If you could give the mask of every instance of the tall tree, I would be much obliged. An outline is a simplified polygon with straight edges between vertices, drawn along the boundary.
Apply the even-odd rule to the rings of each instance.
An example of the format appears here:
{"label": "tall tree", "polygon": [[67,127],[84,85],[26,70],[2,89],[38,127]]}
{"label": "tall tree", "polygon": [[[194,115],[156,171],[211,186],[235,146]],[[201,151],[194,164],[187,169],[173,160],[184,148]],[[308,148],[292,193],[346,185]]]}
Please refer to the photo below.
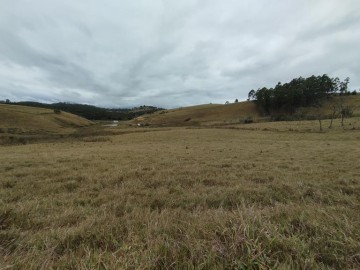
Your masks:
{"label": "tall tree", "polygon": [[265,87],[258,89],[257,91],[251,90],[248,95],[249,99],[254,99],[258,106],[264,114],[294,113],[298,107],[316,106],[334,93],[340,92],[342,94],[347,93],[347,86],[349,82],[349,78],[347,78],[342,82],[337,78],[330,78],[326,73],[321,76],[315,76],[313,75],[307,78],[299,77],[292,80],[288,83],[281,84],[280,82],[273,88],[269,89]]}

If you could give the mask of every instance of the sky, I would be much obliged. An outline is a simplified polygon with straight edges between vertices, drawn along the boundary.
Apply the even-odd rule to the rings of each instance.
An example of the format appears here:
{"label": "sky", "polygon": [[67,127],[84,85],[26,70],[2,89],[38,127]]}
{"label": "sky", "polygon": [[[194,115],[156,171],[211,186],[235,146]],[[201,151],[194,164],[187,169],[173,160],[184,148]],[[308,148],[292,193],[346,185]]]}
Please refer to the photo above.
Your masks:
{"label": "sky", "polygon": [[10,99],[11,101],[70,102],[89,104],[106,107],[129,107],[147,105],[170,108],[200,104],[232,102],[236,99],[245,100],[250,90],[264,87],[273,87],[279,82],[285,83],[294,78],[325,74],[342,79],[350,77],[349,89],[360,89],[360,0],[225,0],[183,0],[179,1],[163,0],[1,0],[0,17],[0,100]]}

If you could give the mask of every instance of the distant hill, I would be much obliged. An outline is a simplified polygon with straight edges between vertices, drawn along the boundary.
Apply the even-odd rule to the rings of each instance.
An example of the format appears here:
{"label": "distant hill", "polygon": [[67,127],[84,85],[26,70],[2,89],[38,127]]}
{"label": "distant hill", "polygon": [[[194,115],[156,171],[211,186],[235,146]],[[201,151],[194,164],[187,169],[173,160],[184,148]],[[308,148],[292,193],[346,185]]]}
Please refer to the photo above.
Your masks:
{"label": "distant hill", "polygon": [[211,104],[194,106],[162,111],[150,115],[146,115],[133,119],[134,123],[140,123],[151,125],[162,126],[166,125],[177,126],[206,125],[229,123],[235,123],[240,121],[244,121],[245,118],[262,118],[254,102],[246,101],[232,104]]}
{"label": "distant hill", "polygon": [[144,114],[151,113],[164,109],[151,106],[145,106],[136,107],[129,109],[121,109],[123,108],[115,109],[103,108],[95,106],[83,104],[69,103],[57,103],[49,104],[36,102],[24,101],[22,102],[11,103],[13,104],[34,107],[53,109],[57,109],[78,115],[87,119],[92,120],[129,120]]}
{"label": "distant hill", "polygon": [[360,95],[349,95],[345,96],[333,96],[323,102],[322,107],[318,108],[311,107],[299,108],[294,114],[272,115],[263,115],[254,101],[247,101],[229,104],[211,104],[186,107],[170,110],[165,110],[141,116],[134,119],[133,122],[135,124],[155,126],[194,126],[199,125],[203,126],[212,125],[219,125],[239,123],[244,123],[248,120],[255,122],[259,122],[275,120],[295,120],[316,118],[318,114],[322,115],[322,118],[329,118],[332,113],[333,107],[342,102],[345,107],[348,106],[353,112],[353,116],[360,115]]}
{"label": "distant hill", "polygon": [[55,113],[54,110],[49,109],[15,105],[4,104],[0,104],[0,133],[5,134],[50,134],[54,133],[59,134],[65,134],[74,132],[77,128],[91,125],[92,122],[79,116],[62,111]]}

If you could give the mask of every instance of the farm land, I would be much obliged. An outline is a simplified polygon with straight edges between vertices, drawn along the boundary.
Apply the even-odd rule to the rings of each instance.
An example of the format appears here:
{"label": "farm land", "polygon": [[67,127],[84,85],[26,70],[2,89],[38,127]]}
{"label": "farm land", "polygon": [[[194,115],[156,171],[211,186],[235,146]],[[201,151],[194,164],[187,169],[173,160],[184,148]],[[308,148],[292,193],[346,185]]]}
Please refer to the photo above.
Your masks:
{"label": "farm land", "polygon": [[38,139],[25,144],[0,145],[0,269],[356,269],[360,268],[360,118],[354,117],[346,120],[343,128],[336,119],[333,129],[327,129],[330,120],[323,120],[324,131],[319,132],[318,121],[300,121],[225,125],[221,126],[149,127],[138,127],[120,123],[118,127],[108,127],[98,124],[82,127],[76,135]]}

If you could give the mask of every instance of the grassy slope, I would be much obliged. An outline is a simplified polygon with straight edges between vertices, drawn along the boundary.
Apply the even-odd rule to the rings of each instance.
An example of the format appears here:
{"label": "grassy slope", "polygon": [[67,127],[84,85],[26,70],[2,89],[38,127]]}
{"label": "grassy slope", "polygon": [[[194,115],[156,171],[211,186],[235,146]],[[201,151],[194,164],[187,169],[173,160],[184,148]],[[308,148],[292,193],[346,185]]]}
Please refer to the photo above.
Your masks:
{"label": "grassy slope", "polygon": [[224,105],[218,104],[201,105],[197,106],[187,107],[159,112],[136,119],[135,122],[143,122],[148,123],[151,125],[192,125],[200,123],[205,124],[213,124],[226,122],[230,123],[237,122],[247,116],[258,117],[260,116],[255,104],[252,102],[241,102],[237,103]]}
{"label": "grassy slope", "polygon": [[358,95],[340,96],[334,97],[331,99],[325,102],[324,103],[320,109],[318,110],[314,108],[305,108],[299,109],[305,112],[306,114],[313,115],[319,113],[327,116],[332,114],[333,106],[338,106],[341,102],[345,106],[350,106],[354,111],[354,115],[359,116],[360,114],[360,94],[356,94]]}
{"label": "grassy slope", "polygon": [[[254,102],[245,101],[237,103],[223,105],[221,104],[212,104],[187,107],[159,112],[141,117],[134,120],[135,123],[146,123],[151,125],[170,126],[182,126],[201,125],[226,124],[243,122],[244,119],[250,116],[256,122],[260,121],[263,119]],[[338,103],[340,99],[343,99],[344,104],[349,105],[355,109],[355,114],[360,114],[360,95],[353,96],[335,97],[325,102],[320,110],[321,115],[322,114],[326,116],[331,115],[332,111],[332,105]],[[319,110],[315,110],[314,108],[302,108],[298,110],[301,111],[305,114],[310,115],[318,114]]]}
{"label": "grassy slope", "polygon": [[360,153],[360,130],[342,130],[337,127],[324,133],[305,132],[317,125],[317,121],[307,121],[301,132],[287,131],[270,131],[257,124],[258,130],[161,128],[144,133],[131,133],[131,128],[120,134],[105,137],[101,140],[72,141],[2,147],[0,160],[0,267],[19,269],[169,269],[234,269],[360,269],[360,168],[358,160]]}
{"label": "grassy slope", "polygon": [[11,133],[29,133],[33,134],[52,133],[72,133],[76,128],[90,125],[92,122],[86,119],[69,113],[63,112],[60,114],[55,114],[53,110],[33,107],[0,104],[0,127],[3,132],[11,131]]}

